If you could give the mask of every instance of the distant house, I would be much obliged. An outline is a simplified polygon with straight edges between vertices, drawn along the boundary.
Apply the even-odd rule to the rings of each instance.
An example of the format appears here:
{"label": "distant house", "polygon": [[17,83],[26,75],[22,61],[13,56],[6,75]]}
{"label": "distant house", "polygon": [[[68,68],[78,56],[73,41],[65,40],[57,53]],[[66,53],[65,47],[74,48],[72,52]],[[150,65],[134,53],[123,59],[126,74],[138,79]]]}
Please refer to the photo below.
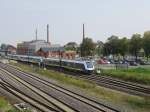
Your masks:
{"label": "distant house", "polygon": [[0,53],[1,51],[1,55],[14,54],[16,54],[16,47],[13,46],[8,44],[2,44],[1,46]]}
{"label": "distant house", "polygon": [[36,55],[41,56],[48,58],[59,58],[70,59],[74,59],[76,56],[76,51],[65,51],[64,47],[51,47],[49,48],[41,48],[37,51]]}
{"label": "distant house", "polygon": [[16,54],[16,52],[17,48],[11,45],[8,45],[7,48],[8,53],[11,54]]}

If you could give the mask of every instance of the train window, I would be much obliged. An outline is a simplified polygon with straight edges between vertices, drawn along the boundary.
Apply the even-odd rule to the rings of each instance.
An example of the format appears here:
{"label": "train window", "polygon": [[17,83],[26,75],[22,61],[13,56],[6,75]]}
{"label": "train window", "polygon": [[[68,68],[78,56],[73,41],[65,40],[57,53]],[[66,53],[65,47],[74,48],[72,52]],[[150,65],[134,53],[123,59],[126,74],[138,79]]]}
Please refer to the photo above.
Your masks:
{"label": "train window", "polygon": [[93,68],[93,66],[92,62],[86,62],[87,68]]}
{"label": "train window", "polygon": [[62,61],[62,66],[67,66],[67,62]]}
{"label": "train window", "polygon": [[85,69],[84,64],[76,63],[75,66],[75,68],[82,69],[84,70]]}

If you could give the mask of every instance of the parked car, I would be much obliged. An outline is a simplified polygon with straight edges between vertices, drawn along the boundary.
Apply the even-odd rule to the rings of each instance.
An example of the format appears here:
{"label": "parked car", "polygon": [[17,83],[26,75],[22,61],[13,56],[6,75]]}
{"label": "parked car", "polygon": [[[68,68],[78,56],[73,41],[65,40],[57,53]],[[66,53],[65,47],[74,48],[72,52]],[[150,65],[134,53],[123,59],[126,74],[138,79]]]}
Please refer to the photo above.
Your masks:
{"label": "parked car", "polygon": [[138,64],[137,65],[136,61],[128,61],[129,65],[132,66],[137,66]]}
{"label": "parked car", "polygon": [[148,64],[146,65],[150,65],[150,61],[145,62]]}
{"label": "parked car", "polygon": [[100,64],[108,64],[102,59],[100,59],[100,61],[99,59],[97,63]]}
{"label": "parked car", "polygon": [[109,59],[109,61],[112,65],[113,64],[116,62],[112,59]]}
{"label": "parked car", "polygon": [[140,61],[139,65],[140,64],[141,65],[145,65],[149,64],[145,61]]}
{"label": "parked car", "polygon": [[124,60],[123,59],[122,64],[128,64],[130,63],[126,60]]}
{"label": "parked car", "polygon": [[105,59],[102,60],[107,64],[111,64],[109,63],[111,62]]}

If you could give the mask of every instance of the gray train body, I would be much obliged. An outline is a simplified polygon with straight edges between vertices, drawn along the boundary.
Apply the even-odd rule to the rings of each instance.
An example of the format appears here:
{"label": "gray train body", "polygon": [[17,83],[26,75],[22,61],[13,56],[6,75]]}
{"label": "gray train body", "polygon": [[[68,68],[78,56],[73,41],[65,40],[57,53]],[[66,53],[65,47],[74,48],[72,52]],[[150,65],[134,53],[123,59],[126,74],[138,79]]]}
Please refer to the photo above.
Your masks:
{"label": "gray train body", "polygon": [[93,72],[94,68],[94,66],[92,62],[91,61],[87,61],[81,60],[80,61],[74,60],[61,59],[55,58],[45,58],[37,56],[33,56],[21,55],[10,55],[10,54],[6,57],[9,59],[10,59],[23,62],[27,62],[35,64],[44,64],[44,66],[54,66],[61,67],[74,70],[81,71],[85,73],[89,73]]}

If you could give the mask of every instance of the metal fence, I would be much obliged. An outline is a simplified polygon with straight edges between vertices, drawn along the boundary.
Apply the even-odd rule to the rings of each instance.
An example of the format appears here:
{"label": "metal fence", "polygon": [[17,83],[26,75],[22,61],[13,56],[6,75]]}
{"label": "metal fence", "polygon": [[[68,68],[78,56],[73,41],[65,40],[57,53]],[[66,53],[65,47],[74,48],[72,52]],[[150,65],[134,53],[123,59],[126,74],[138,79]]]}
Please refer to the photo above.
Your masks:
{"label": "metal fence", "polygon": [[95,64],[95,68],[98,69],[128,69],[129,65],[128,67],[128,64]]}

